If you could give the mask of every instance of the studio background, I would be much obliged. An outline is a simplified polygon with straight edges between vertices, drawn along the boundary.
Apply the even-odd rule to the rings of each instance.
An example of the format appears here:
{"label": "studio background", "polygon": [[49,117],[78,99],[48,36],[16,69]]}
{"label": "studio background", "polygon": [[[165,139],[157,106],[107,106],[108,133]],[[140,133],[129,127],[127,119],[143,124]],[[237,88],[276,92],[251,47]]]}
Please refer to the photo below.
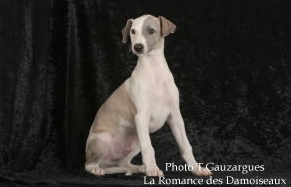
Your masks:
{"label": "studio background", "polygon": [[[291,47],[290,3],[286,1],[237,1],[149,0],[106,1],[96,0],[30,0],[1,0],[0,5],[0,156],[0,174],[3,184],[23,185],[32,184],[94,184],[100,182],[117,182],[139,181],[141,176],[124,179],[120,176],[97,178],[84,172],[85,143],[90,126],[99,107],[105,100],[131,73],[136,63],[137,57],[130,52],[130,43],[121,44],[121,30],[125,25],[128,18],[135,18],[144,14],[162,15],[177,25],[177,31],[165,39],[165,55],[180,92],[180,104],[186,127],[187,134],[198,162],[213,162],[217,164],[246,164],[265,165],[265,172],[271,176],[279,173],[286,174],[291,165]],[[184,163],[180,157],[179,150],[169,129],[166,125],[159,131],[151,135],[158,165],[163,169],[166,162]],[[139,156],[135,161],[140,162]]]}

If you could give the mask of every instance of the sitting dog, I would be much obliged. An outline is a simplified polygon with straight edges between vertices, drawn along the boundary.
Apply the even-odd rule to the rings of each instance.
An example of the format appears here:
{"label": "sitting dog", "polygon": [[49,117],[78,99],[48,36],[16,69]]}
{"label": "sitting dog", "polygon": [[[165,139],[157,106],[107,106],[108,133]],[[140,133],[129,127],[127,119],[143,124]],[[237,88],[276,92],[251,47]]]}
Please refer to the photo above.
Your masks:
{"label": "sitting dog", "polygon": [[[164,38],[175,31],[176,27],[172,22],[161,16],[157,17],[149,15],[144,15],[135,19],[128,19],[125,27],[122,31],[123,39],[123,43],[127,42],[128,35],[130,35],[132,50],[138,57],[138,62],[130,77],[119,87],[113,93],[98,110],[88,136],[86,147],[86,160],[85,167],[86,171],[99,176],[100,175],[116,173],[124,173],[127,175],[140,172],[144,173],[148,176],[163,176],[163,172],[159,168],[156,163],[154,150],[151,143],[150,137],[150,133],[157,131],[167,122],[181,151],[181,155],[188,165],[191,165],[194,169],[191,173],[201,176],[211,175],[210,171],[198,165],[193,155],[191,146],[187,138],[183,121],[179,107],[179,93],[166,61],[164,54]],[[139,153],[141,151],[142,157],[143,165],[135,165],[131,164],[132,158]]]}

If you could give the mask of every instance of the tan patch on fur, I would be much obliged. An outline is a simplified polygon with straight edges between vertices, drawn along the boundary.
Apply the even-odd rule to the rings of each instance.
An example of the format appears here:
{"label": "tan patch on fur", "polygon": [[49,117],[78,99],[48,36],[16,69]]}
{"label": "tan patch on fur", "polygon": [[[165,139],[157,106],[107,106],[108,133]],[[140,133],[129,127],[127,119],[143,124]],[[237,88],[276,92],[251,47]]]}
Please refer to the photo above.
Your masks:
{"label": "tan patch on fur", "polygon": [[136,114],[136,109],[132,101],[129,96],[124,83],[119,87],[114,92],[106,101],[100,108],[96,115],[94,122],[93,121],[92,133],[97,133],[106,131],[107,132],[111,132],[112,134],[116,134],[114,133],[119,130],[118,126],[121,118],[122,119],[133,124],[134,122],[134,117]]}
{"label": "tan patch on fur", "polygon": [[86,164],[96,163],[100,158],[106,154],[107,148],[108,147],[103,144],[107,142],[104,142],[97,139],[92,139],[88,144],[86,151]]}

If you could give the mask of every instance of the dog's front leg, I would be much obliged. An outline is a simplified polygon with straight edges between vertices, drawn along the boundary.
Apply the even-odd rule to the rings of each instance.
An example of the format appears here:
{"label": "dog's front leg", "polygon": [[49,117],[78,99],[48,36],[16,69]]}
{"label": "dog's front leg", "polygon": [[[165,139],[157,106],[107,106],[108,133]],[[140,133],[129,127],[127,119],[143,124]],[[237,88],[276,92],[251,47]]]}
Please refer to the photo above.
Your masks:
{"label": "dog's front leg", "polygon": [[151,143],[149,132],[149,127],[150,115],[146,113],[139,112],[135,117],[135,122],[138,136],[141,148],[142,159],[146,169],[145,171],[147,176],[163,176],[163,172],[159,169],[156,163],[154,150]]}
{"label": "dog's front leg", "polygon": [[178,104],[173,110],[167,122],[169,122],[168,123],[177,143],[180,149],[181,155],[187,164],[188,165],[192,165],[193,169],[192,173],[199,176],[207,176],[212,174],[210,171],[205,168],[199,166],[196,161],[193,154],[191,145],[190,144],[187,137],[185,130],[184,122],[178,106]]}

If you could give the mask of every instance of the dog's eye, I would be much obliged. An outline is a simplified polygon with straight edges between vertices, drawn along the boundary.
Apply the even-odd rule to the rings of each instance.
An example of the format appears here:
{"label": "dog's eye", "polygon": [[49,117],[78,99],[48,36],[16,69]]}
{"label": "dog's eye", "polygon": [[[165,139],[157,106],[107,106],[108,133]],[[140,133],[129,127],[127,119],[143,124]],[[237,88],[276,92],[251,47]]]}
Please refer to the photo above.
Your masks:
{"label": "dog's eye", "polygon": [[148,30],[148,34],[150,34],[151,35],[155,33],[155,30],[153,28],[149,28]]}
{"label": "dog's eye", "polygon": [[134,34],[136,33],[135,29],[131,29],[131,33]]}

